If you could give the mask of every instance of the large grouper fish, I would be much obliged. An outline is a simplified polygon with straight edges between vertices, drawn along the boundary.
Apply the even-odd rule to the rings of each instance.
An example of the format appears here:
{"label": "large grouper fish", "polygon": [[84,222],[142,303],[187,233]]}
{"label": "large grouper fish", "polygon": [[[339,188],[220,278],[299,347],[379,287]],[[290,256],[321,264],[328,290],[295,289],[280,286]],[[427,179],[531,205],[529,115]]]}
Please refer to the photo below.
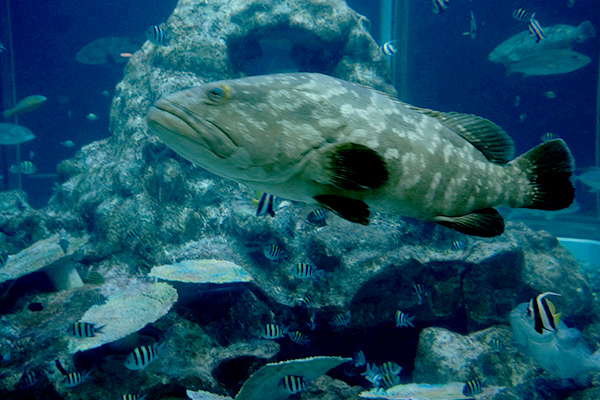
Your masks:
{"label": "large grouper fish", "polygon": [[574,168],[572,155],[563,140],[551,140],[541,144],[513,160],[515,143],[500,127],[482,117],[452,112],[439,112],[411,106],[370,88],[317,73],[290,73],[259,76],[213,82],[170,94],[156,101],[147,114],[149,127],[169,147],[186,159],[216,174],[244,184],[252,188],[284,198],[312,204],[331,210],[347,220],[367,225],[372,211],[390,213],[435,222],[470,235],[489,237],[502,234],[505,222],[493,206],[555,210],[568,207],[574,199],[574,189],[569,179]]}

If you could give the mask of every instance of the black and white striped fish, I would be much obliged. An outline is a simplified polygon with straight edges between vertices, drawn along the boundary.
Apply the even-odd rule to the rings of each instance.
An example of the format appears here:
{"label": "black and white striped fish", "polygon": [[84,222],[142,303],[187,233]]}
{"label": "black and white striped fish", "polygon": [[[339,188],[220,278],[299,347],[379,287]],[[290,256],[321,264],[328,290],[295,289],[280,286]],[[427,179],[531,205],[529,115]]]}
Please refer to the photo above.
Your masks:
{"label": "black and white striped fish", "polygon": [[351,319],[351,311],[349,310],[345,313],[341,313],[336,315],[330,322],[331,325],[337,327],[347,326],[350,323]]}
{"label": "black and white striped fish", "polygon": [[290,270],[291,274],[296,278],[300,279],[304,279],[317,278],[322,276],[325,272],[314,267],[306,263],[296,263]]}
{"label": "black and white striped fish", "polygon": [[95,325],[96,324],[84,322],[76,322],[69,327],[68,332],[72,336],[80,338],[86,338],[95,337],[97,333],[102,333],[101,330],[104,326],[96,328]]}
{"label": "black and white striped fish", "polygon": [[146,395],[138,396],[139,395],[130,394],[126,394],[122,396],[122,400],[144,400],[146,399]]}
{"label": "black and white striped fish", "polygon": [[25,372],[22,376],[18,384],[22,387],[28,388],[33,386],[38,382],[39,378],[38,374],[35,371],[32,370]]}
{"label": "black and white striped fish", "polygon": [[0,253],[0,268],[4,267],[7,263],[9,258],[9,254],[7,252],[3,251],[1,252]]}
{"label": "black and white striped fish", "polygon": [[271,217],[275,217],[274,206],[274,202],[276,201],[277,197],[273,195],[266,193],[262,192],[256,204],[257,209],[256,212],[256,216],[270,215]]}
{"label": "black and white striped fish", "polygon": [[306,390],[306,384],[304,380],[301,376],[290,375],[286,375],[283,379],[282,383],[285,390],[292,394],[298,393]]}
{"label": "black and white striped fish", "polygon": [[534,318],[534,328],[539,334],[543,334],[543,330],[556,331],[559,322],[560,314],[556,313],[556,310],[552,302],[544,298],[549,295],[561,296],[560,294],[552,292],[545,292],[530,301],[527,309],[529,316]]}
{"label": "black and white striped fish", "polygon": [[481,383],[478,379],[474,379],[466,382],[463,388],[462,392],[464,396],[473,396],[482,393],[482,387]]}
{"label": "black and white striped fish", "polygon": [[299,331],[295,331],[288,334],[289,338],[294,342],[301,345],[306,345],[310,343],[310,339],[307,338],[306,335]]}
{"label": "black and white striped fish", "polygon": [[448,8],[449,0],[432,0],[433,7],[432,11],[436,14],[438,14],[442,11]]}
{"label": "black and white striped fish", "polygon": [[314,210],[308,214],[307,219],[308,222],[319,226],[322,227],[326,225],[326,219],[328,215],[328,211],[325,210],[321,208]]}
{"label": "black and white striped fish", "polygon": [[525,10],[521,8],[514,10],[512,13],[513,18],[517,20],[522,22],[526,22],[535,17],[535,13],[530,13]]}
{"label": "black and white striped fish", "polygon": [[397,51],[398,50],[394,45],[394,43],[398,42],[398,40],[393,40],[385,43],[381,46],[381,50],[385,55],[390,56],[394,55]]}
{"label": "black and white striped fish", "polygon": [[30,161],[22,161],[22,162],[18,164],[14,164],[9,168],[9,172],[14,173],[20,173],[28,175],[33,174],[37,171],[37,167]]}
{"label": "black and white striped fish", "polygon": [[529,29],[530,33],[536,37],[536,43],[539,43],[540,39],[541,40],[547,39],[544,31],[542,27],[539,22],[533,17],[532,17],[529,22]]}
{"label": "black and white striped fish", "polygon": [[263,251],[266,258],[273,261],[277,261],[280,259],[282,252],[278,245],[276,244],[273,244],[266,246]]}
{"label": "black and white striped fish", "polygon": [[397,310],[395,315],[396,327],[414,327],[413,321],[415,318],[415,316],[410,316],[407,314],[399,310]]}
{"label": "black and white striped fish", "polygon": [[63,382],[63,386],[67,388],[72,388],[77,386],[86,381],[89,376],[91,375],[91,371],[88,371],[84,373],[83,374],[78,372],[70,373],[64,378]]}
{"label": "black and white striped fish", "polygon": [[285,326],[281,327],[279,325],[270,323],[265,325],[264,329],[261,335],[262,338],[271,340],[281,338],[283,338],[288,329]]}
{"label": "black and white striped fish", "polygon": [[422,305],[422,303],[423,297],[428,295],[428,290],[426,286],[422,284],[416,283],[413,286],[414,291],[417,298],[418,305]]}
{"label": "black and white striped fish", "polygon": [[128,356],[124,364],[127,369],[134,370],[141,370],[145,368],[157,358],[161,345],[157,343],[151,345],[145,345],[135,348]]}
{"label": "black and white striped fish", "polygon": [[398,375],[402,372],[402,367],[396,363],[392,361],[387,361],[380,365],[379,368],[382,374],[387,375]]}
{"label": "black and white striped fish", "polygon": [[503,342],[499,339],[492,339],[491,341],[490,339],[489,345],[497,352],[503,352],[505,347],[504,346]]}
{"label": "black and white striped fish", "polygon": [[400,384],[400,379],[398,375],[392,374],[385,374],[381,373],[381,379],[378,381],[377,386],[385,390],[387,390],[391,388]]}
{"label": "black and white striped fish", "polygon": [[165,31],[159,26],[154,25],[148,28],[145,34],[148,40],[152,43],[156,45],[164,46],[168,46],[169,39],[167,36]]}

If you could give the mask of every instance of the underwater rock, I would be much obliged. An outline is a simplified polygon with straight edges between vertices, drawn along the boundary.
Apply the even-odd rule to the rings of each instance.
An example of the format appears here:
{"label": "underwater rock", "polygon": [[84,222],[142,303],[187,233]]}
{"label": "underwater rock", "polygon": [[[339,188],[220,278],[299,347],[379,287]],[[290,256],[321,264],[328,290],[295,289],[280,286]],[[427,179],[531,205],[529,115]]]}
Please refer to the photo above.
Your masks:
{"label": "underwater rock", "polygon": [[[251,400],[274,399],[288,397],[290,393],[285,390],[281,385],[283,378],[288,375],[298,376],[302,376],[305,381],[310,382],[331,369],[351,360],[350,358],[334,357],[312,357],[310,358],[284,361],[276,363],[267,364],[252,375],[244,384],[239,392],[235,397],[235,400]],[[193,400],[231,399],[231,397],[215,397],[210,393],[203,391],[195,391],[188,390],[187,395]]]}
{"label": "underwater rock", "polygon": [[92,349],[107,343],[111,343],[143,328],[166,314],[177,300],[177,291],[167,283],[153,283],[149,284],[133,283],[122,291],[108,298],[105,304],[94,306],[83,315],[80,320],[88,323],[92,323],[97,327],[103,326],[102,333],[91,337],[81,338],[73,337],[69,339],[68,349],[70,353]]}
{"label": "underwater rock", "polygon": [[[526,376],[535,368],[520,357],[511,345],[511,337],[510,330],[504,326],[494,326],[487,329],[464,336],[442,328],[432,327],[423,329],[420,334],[414,366],[413,379],[415,383],[444,384],[455,382],[465,382],[476,377],[486,386],[514,386],[524,381]],[[502,341],[504,348],[499,353],[490,343],[492,339],[498,339]]]}
{"label": "underwater rock", "polygon": [[223,260],[206,259],[202,260],[184,260],[178,263],[153,267],[148,275],[151,277],[171,281],[175,281],[189,283],[213,283],[217,284],[241,282],[248,282],[252,280],[252,276],[241,267],[233,263]]}
{"label": "underwater rock", "polygon": [[[360,393],[360,397],[364,398],[387,399],[418,400],[452,400],[466,398],[463,394],[464,382],[452,382],[444,384],[421,384],[415,383],[395,386],[385,391],[374,389],[370,391]],[[493,396],[506,388],[495,386],[483,386],[480,394],[468,396],[471,398],[491,398],[488,396]]]}
{"label": "underwater rock", "polygon": [[81,278],[75,268],[75,263],[70,259],[70,254],[86,245],[90,237],[86,234],[80,237],[71,237],[69,249],[71,253],[65,255],[59,244],[60,234],[56,234],[48,238],[37,242],[15,255],[9,257],[7,264],[0,271],[0,283],[19,278],[37,271],[42,271],[47,274],[57,291],[79,287],[83,285]]}
{"label": "underwater rock", "polygon": [[583,381],[589,373],[600,370],[600,350],[593,353],[588,345],[583,339],[581,332],[575,328],[568,328],[561,319],[557,330],[551,331],[543,330],[541,335],[535,331],[533,317],[528,317],[528,303],[520,303],[511,313],[509,318],[513,333],[513,340],[520,352],[531,357],[536,363],[546,371],[560,379],[578,379]]}

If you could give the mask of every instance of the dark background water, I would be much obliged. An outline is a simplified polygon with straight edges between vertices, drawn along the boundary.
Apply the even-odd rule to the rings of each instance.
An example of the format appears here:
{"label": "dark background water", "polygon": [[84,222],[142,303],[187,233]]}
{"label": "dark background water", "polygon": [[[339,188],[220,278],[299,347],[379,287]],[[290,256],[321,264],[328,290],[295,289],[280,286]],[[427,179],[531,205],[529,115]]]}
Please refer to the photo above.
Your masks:
{"label": "dark background water", "polygon": [[[489,62],[486,57],[500,42],[525,29],[526,25],[513,19],[510,13],[520,7],[535,13],[543,27],[559,23],[578,25],[588,18],[598,31],[600,27],[597,0],[576,0],[574,8],[566,8],[567,0],[537,1],[514,1],[450,0],[450,8],[438,15],[432,13],[430,0],[410,0],[408,102],[419,106],[445,111],[457,111],[476,114],[488,118],[501,126],[515,139],[518,154],[540,143],[541,134],[552,132],[565,139],[575,155],[578,168],[594,165],[596,91],[598,84],[598,37],[576,45],[574,49],[591,57],[593,63],[570,74],[524,78],[520,73],[507,76],[503,66]],[[21,146],[24,160],[32,150],[39,173],[54,173],[59,162],[74,155],[77,149],[83,145],[109,136],[108,125],[110,103],[116,84],[122,79],[124,64],[97,66],[78,63],[74,55],[87,43],[104,36],[125,36],[144,40],[144,33],[148,26],[165,22],[177,4],[176,0],[120,0],[93,2],[78,0],[35,0],[19,1],[11,0],[16,64],[17,95],[19,99],[32,94],[42,94],[48,98],[48,102],[33,113],[19,115],[19,123],[28,127],[37,135],[36,139]],[[23,178],[23,187],[34,207],[43,207],[51,194],[52,179]],[[372,0],[347,0],[350,6],[370,19],[372,35],[379,42],[380,13],[377,2]],[[469,30],[470,10],[475,13],[478,23],[477,36],[474,40],[462,33]],[[74,140],[76,147],[69,149],[59,145],[63,140]],[[89,121],[84,117],[91,112],[99,116],[98,121]],[[548,99],[542,95],[548,91],[556,92],[556,98]],[[0,41],[7,43],[7,32],[0,32]],[[591,202],[591,197],[583,193],[580,202]],[[59,103],[59,96],[69,97],[67,103]],[[4,18],[6,8],[3,0],[0,16]],[[517,95],[521,100],[518,107],[513,104]],[[100,93],[106,90],[110,93],[109,99]],[[9,146],[4,152],[15,151]]]}

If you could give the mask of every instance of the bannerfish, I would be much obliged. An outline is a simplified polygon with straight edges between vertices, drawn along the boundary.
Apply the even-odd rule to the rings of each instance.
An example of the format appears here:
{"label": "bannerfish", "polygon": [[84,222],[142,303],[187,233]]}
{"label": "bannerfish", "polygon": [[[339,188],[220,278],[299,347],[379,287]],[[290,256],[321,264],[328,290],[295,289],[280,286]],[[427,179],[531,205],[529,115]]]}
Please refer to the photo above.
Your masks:
{"label": "bannerfish", "polygon": [[398,42],[398,40],[392,40],[394,41],[389,41],[383,44],[380,49],[385,55],[390,56],[394,55],[397,51],[398,50],[394,45],[394,43]]}
{"label": "bannerfish", "polygon": [[396,214],[434,222],[470,235],[489,237],[501,234],[504,229],[503,219],[493,207],[502,206],[555,210],[569,207],[574,197],[574,189],[569,179],[573,169],[573,158],[566,144],[560,139],[543,143],[513,160],[514,144],[506,132],[490,121],[473,115],[429,110],[408,105],[370,88],[316,73],[292,73],[258,76],[215,82],[170,94],[156,101],[147,114],[149,127],[165,144],[183,157],[216,174],[279,197],[311,204],[330,210],[349,221],[367,225],[372,212]]}
{"label": "bannerfish", "polygon": [[20,101],[13,107],[2,112],[5,119],[13,115],[18,114],[25,113],[36,109],[48,99],[44,96],[38,95],[33,95],[25,98]]}
{"label": "bannerfish", "polygon": [[558,326],[560,318],[560,314],[556,312],[554,304],[545,298],[547,295],[561,296],[560,294],[552,292],[545,292],[535,298],[530,300],[527,310],[529,315],[533,318],[535,331],[542,335],[544,330],[551,331],[555,331]]}
{"label": "bannerfish", "polygon": [[535,76],[546,75],[563,74],[575,71],[589,64],[591,60],[588,56],[571,50],[560,49],[536,52],[528,56],[522,57],[520,61],[506,64],[507,74],[518,72],[522,73],[526,76]]}

